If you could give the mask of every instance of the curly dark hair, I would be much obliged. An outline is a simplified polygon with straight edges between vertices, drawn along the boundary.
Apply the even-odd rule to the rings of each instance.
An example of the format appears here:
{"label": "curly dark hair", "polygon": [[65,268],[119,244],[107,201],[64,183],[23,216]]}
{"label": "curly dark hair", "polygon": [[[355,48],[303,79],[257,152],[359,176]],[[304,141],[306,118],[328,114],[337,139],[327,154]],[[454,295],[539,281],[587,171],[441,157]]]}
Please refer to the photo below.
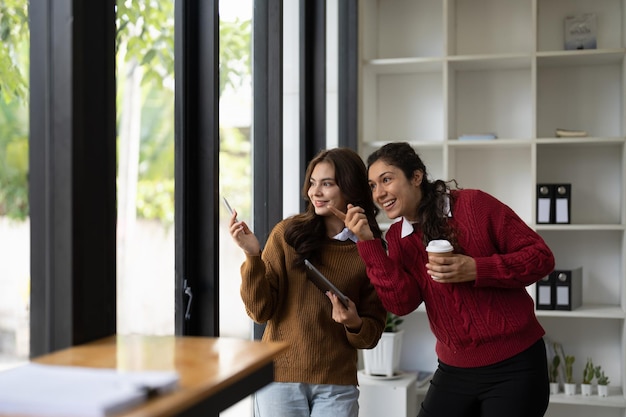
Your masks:
{"label": "curly dark hair", "polygon": [[430,240],[439,239],[448,239],[457,250],[458,246],[456,232],[449,224],[446,210],[446,201],[449,197],[450,206],[453,206],[454,193],[450,193],[453,184],[455,189],[459,189],[456,180],[446,181],[438,179],[430,182],[426,167],[422,160],[411,145],[406,142],[393,142],[384,145],[368,156],[367,161],[368,170],[374,162],[381,160],[387,164],[392,165],[402,170],[407,179],[411,179],[416,171],[420,171],[424,174],[421,186],[422,197],[417,209],[416,217],[423,234],[423,242],[426,246]]}
{"label": "curly dark hair", "polygon": [[[363,160],[356,152],[348,148],[335,148],[319,152],[308,165],[302,189],[302,197],[307,203],[305,212],[292,216],[285,231],[285,241],[294,248],[297,254],[296,263],[303,264],[305,258],[313,262],[320,261],[320,251],[328,239],[324,218],[316,215],[314,207],[309,200],[308,193],[312,172],[317,165],[322,162],[329,162],[335,168],[335,180],[346,201],[351,204],[361,207],[365,212],[370,227],[375,238],[382,238],[382,233],[376,219],[378,208],[374,203],[367,179],[367,171]],[[345,211],[345,207],[341,208],[337,207]]]}

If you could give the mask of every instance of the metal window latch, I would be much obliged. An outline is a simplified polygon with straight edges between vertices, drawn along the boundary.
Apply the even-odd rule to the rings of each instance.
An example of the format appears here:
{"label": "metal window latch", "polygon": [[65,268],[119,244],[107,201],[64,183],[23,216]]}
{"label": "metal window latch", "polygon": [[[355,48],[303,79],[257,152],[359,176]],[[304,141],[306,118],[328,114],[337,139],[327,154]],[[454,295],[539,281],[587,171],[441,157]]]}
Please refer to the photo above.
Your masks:
{"label": "metal window latch", "polygon": [[190,312],[193,296],[192,292],[191,287],[187,285],[187,280],[184,280],[183,284],[184,290],[184,294],[185,294],[189,297],[187,301],[187,305],[185,315],[185,319],[188,320],[190,319]]}

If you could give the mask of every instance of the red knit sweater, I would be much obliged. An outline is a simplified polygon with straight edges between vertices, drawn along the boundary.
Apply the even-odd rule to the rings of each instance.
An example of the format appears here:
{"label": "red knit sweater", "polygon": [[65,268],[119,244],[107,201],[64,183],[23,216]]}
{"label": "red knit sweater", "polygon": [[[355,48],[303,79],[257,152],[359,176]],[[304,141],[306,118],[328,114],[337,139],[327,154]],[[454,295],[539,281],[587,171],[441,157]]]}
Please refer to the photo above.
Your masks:
{"label": "red knit sweater", "polygon": [[428,261],[420,229],[402,239],[401,234],[402,222],[394,223],[387,232],[388,255],[378,239],[358,243],[359,252],[366,264],[368,274],[387,310],[399,315],[409,314],[424,301],[432,331],[437,338],[436,351],[441,362],[458,367],[476,367],[489,365],[511,357],[526,349],[543,336],[544,332],[534,313],[534,304],[525,287],[544,277],[554,269],[554,256],[541,237],[535,232],[507,206],[488,194],[478,190],[452,191],[457,197],[453,207],[451,221],[456,228],[461,253],[473,257],[476,263],[477,275],[475,281],[457,284],[436,283],[427,273],[425,265]]}

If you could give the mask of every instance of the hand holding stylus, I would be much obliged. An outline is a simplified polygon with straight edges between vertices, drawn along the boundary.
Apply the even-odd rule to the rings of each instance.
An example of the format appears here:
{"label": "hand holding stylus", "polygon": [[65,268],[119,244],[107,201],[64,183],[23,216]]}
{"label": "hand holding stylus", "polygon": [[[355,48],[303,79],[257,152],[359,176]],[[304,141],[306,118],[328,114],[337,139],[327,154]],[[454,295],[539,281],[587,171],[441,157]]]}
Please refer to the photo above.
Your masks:
{"label": "hand holding stylus", "polygon": [[224,203],[231,215],[229,222],[229,231],[233,240],[247,255],[251,256],[260,255],[260,244],[257,238],[244,221],[237,221],[237,214],[236,210],[232,209],[227,200],[224,198]]}

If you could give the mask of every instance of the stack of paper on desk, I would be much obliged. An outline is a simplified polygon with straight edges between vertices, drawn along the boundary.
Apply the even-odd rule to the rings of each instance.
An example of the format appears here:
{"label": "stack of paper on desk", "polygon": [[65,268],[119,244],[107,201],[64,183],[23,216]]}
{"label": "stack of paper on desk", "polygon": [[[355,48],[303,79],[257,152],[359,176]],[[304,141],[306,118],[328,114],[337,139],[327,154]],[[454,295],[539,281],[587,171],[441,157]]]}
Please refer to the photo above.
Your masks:
{"label": "stack of paper on desk", "polygon": [[56,366],[30,363],[0,373],[0,414],[17,414],[51,416],[105,417],[126,410],[145,401],[149,396],[170,391],[177,387],[179,378],[178,373],[171,371],[120,371],[113,369],[90,368],[67,366]]}

